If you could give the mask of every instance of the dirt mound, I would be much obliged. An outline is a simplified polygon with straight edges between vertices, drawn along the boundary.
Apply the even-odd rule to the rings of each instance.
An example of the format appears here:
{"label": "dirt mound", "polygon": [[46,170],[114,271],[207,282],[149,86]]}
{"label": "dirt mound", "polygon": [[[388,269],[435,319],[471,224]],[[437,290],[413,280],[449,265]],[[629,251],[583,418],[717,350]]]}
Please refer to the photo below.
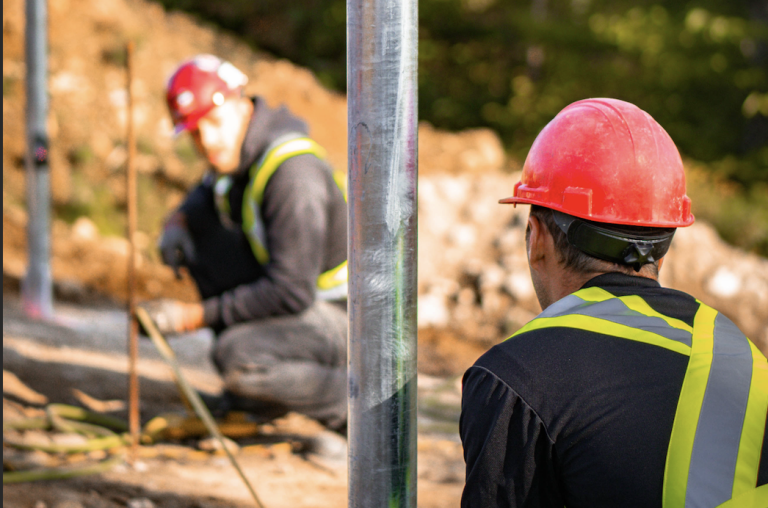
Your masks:
{"label": "dirt mound", "polygon": [[[163,199],[143,199],[154,213],[177,205],[183,189],[199,178],[204,168],[186,137],[174,142],[163,96],[164,82],[179,62],[199,53],[214,53],[230,60],[250,77],[246,92],[263,96],[272,105],[285,104],[308,121],[313,137],[328,150],[330,160],[337,168],[346,168],[346,98],[323,88],[309,71],[254,51],[227,34],[200,25],[184,14],[166,12],[157,4],[140,0],[89,0],[82,2],[54,0],[50,1],[50,105],[49,126],[53,199],[58,204],[86,204],[104,197],[91,195],[102,189],[120,204],[125,201],[122,171],[126,156],[125,143],[127,104],[124,46],[128,40],[136,41],[134,90],[136,101],[134,116],[139,148],[137,167],[142,174],[151,175]],[[4,196],[19,204],[23,196],[24,120],[24,1],[11,0],[3,3],[3,171]],[[440,171],[456,172],[502,167],[505,159],[501,144],[493,132],[484,129],[457,134],[440,133],[427,125],[421,125],[421,173]]]}
{"label": "dirt mound", "polygon": [[[485,348],[503,339],[534,317],[540,310],[529,275],[525,247],[525,231],[528,207],[499,206],[496,201],[511,194],[520,174],[487,173],[482,175],[424,175],[419,181],[419,325],[424,329],[444,330]],[[739,250],[725,244],[707,223],[697,223],[691,227],[679,229],[661,271],[661,284],[689,293],[727,314],[764,352],[768,352],[768,260]]]}
{"label": "dirt mound", "polygon": [[[313,136],[328,149],[331,162],[339,168],[346,167],[346,98],[323,88],[309,71],[255,52],[229,35],[204,26],[182,14],[165,12],[159,5],[141,0],[50,0],[50,97],[51,174],[54,204],[60,220],[53,221],[52,268],[60,296],[82,298],[94,292],[124,299],[127,242],[119,237],[123,230],[126,97],[123,47],[128,39],[136,41],[135,122],[138,129],[140,212],[138,292],[141,298],[171,296],[189,300],[198,298],[190,280],[176,281],[169,269],[159,265],[154,247],[163,216],[182,199],[184,191],[201,176],[204,166],[185,137],[173,140],[163,97],[163,83],[178,62],[202,51],[218,54],[232,61],[252,78],[246,91],[264,96],[271,105],[285,104],[308,121]],[[507,161],[497,136],[488,129],[445,134],[424,123],[420,127],[419,322],[423,349],[420,370],[442,374],[459,372],[490,345],[502,339],[540,312],[529,278],[524,249],[525,208],[499,207],[496,199],[510,194],[518,177],[502,171],[517,164]],[[662,282],[700,297],[726,312],[764,351],[768,351],[768,261],[727,247],[706,224],[680,231],[662,273]],[[3,3],[3,274],[18,280],[25,272],[24,153],[24,71],[23,50],[24,17],[22,0],[10,0]]]}

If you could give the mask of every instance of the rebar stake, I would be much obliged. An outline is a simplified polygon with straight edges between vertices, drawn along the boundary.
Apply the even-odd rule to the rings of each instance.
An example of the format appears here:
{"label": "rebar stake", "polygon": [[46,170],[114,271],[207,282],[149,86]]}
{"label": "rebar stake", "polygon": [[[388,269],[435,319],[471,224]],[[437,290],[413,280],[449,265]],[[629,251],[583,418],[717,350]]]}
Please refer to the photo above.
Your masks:
{"label": "rebar stake", "polygon": [[133,54],[134,46],[133,41],[129,41],[126,48],[127,82],[127,138],[128,154],[126,174],[127,202],[127,234],[129,245],[129,251],[127,272],[128,318],[129,391],[128,395],[129,405],[129,430],[131,438],[131,450],[129,456],[130,462],[136,459],[140,435],[139,386],[137,371],[138,353],[138,327],[135,314],[135,288],[136,284],[135,263],[135,238],[137,217],[136,206],[136,178],[134,165],[136,144],[133,119],[133,109],[134,103],[132,82],[133,78]]}

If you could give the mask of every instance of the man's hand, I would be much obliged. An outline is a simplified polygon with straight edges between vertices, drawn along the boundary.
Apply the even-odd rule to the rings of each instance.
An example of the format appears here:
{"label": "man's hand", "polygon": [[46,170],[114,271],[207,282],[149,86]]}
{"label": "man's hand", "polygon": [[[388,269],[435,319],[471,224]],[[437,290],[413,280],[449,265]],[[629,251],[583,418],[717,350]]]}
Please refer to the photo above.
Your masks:
{"label": "man's hand", "polygon": [[186,218],[182,212],[176,211],[169,218],[165,224],[163,232],[159,242],[159,248],[163,262],[172,267],[177,278],[181,278],[179,271],[179,266],[187,266],[195,263],[195,250],[193,241],[186,224]]}
{"label": "man's hand", "polygon": [[[195,330],[204,326],[203,315],[203,308],[202,304],[196,303],[186,303],[175,300],[167,299],[159,299],[139,304],[149,315],[157,327],[160,333],[164,335],[169,334],[179,334]],[[146,336],[146,330],[142,331]]]}

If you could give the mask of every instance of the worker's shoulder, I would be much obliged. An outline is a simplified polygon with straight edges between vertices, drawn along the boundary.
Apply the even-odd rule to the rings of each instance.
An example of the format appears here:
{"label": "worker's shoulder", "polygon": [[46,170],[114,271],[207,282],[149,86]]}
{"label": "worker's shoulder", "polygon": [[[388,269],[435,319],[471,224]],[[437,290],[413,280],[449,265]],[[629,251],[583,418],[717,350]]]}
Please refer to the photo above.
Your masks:
{"label": "worker's shoulder", "polygon": [[620,285],[603,285],[598,286],[617,297],[637,296],[643,299],[651,309],[663,315],[683,321],[692,327],[694,318],[700,306],[700,302],[693,296],[682,291],[662,286],[648,287],[643,287]]}
{"label": "worker's shoulder", "polygon": [[[617,386],[677,386],[681,380],[687,365],[687,356],[656,346],[592,331],[568,327],[553,327],[526,331],[512,336],[489,350],[475,362],[474,367],[491,373],[513,390],[533,408],[553,408],[578,401],[587,406],[595,393],[613,393]],[[678,310],[677,314],[687,319],[688,313]],[[541,413],[545,415],[551,411],[545,410]]]}
{"label": "worker's shoulder", "polygon": [[334,184],[333,176],[329,167],[325,161],[310,153],[304,153],[289,158],[281,163],[269,180],[265,189],[265,201],[271,197],[280,200],[289,195],[299,195],[306,199],[312,197],[326,197],[330,187]]}
{"label": "worker's shoulder", "polygon": [[576,365],[586,368],[594,363],[602,348],[604,340],[600,335],[593,332],[572,328],[562,328],[558,327],[532,330],[514,335],[491,348],[476,361],[474,366],[487,370],[514,388],[520,384],[527,384],[541,378],[549,377],[551,382],[553,372],[566,372]]}

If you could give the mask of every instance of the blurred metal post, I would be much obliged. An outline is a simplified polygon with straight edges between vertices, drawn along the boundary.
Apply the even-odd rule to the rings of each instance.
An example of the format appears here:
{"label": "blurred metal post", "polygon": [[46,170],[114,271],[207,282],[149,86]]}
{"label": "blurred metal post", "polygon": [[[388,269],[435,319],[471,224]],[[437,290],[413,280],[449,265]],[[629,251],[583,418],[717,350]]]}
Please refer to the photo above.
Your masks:
{"label": "blurred metal post", "polygon": [[131,437],[131,460],[135,459],[139,441],[140,427],[139,402],[139,386],[137,370],[138,352],[138,325],[135,313],[135,289],[136,285],[135,264],[135,238],[137,218],[135,157],[136,143],[133,116],[134,116],[133,75],[134,69],[133,58],[134,46],[133,41],[129,41],[126,48],[127,84],[127,137],[128,155],[126,173],[127,231],[129,250],[127,273],[128,311],[128,345],[129,367],[129,429]]}
{"label": "blurred metal post", "polygon": [[26,176],[28,223],[27,227],[28,243],[28,266],[26,276],[22,285],[22,301],[24,310],[27,315],[48,320],[53,317],[52,280],[50,266],[50,181],[48,157],[49,148],[46,124],[48,111],[47,66],[47,0],[26,0],[26,89],[27,105],[26,126],[27,133]]}
{"label": "blurred metal post", "polygon": [[416,405],[417,185],[417,0],[347,0],[348,80],[348,103],[350,324],[349,339],[349,507],[416,507]]}

